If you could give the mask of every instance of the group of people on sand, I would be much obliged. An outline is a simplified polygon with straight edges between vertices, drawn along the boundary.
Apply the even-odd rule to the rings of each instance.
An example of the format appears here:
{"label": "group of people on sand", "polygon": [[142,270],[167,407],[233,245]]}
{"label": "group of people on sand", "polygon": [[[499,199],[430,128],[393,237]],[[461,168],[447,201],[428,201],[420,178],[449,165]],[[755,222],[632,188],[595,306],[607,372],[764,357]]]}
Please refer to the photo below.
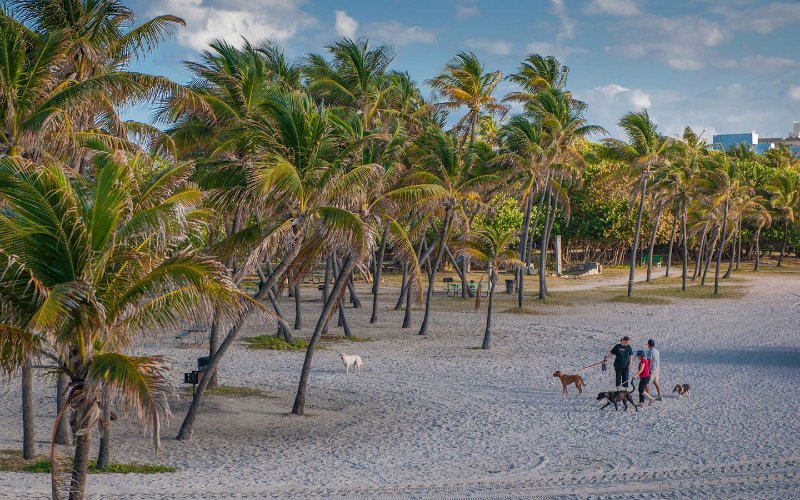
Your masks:
{"label": "group of people on sand", "polygon": [[[662,393],[660,381],[660,353],[655,347],[655,342],[652,338],[647,341],[647,350],[638,350],[635,355],[638,360],[638,366],[635,374],[631,375],[632,371],[634,353],[628,336],[624,336],[611,350],[610,354],[614,356],[615,381],[618,390],[629,387],[635,377],[639,379],[639,402],[644,403],[646,397],[651,405],[653,401],[662,401]],[[655,388],[658,395],[654,398],[649,391],[651,381]],[[606,355],[604,361],[608,360]]]}

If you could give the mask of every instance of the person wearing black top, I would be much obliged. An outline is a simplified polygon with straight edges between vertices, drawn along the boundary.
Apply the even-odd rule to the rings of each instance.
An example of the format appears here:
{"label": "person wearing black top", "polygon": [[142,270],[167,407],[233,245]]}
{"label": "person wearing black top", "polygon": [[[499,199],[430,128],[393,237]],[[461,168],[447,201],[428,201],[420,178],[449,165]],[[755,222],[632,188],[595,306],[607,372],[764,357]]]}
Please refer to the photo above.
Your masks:
{"label": "person wearing black top", "polygon": [[618,345],[617,343],[610,352],[611,355],[615,356],[614,363],[616,387],[628,387],[629,377],[629,372],[632,361],[633,351],[629,344],[630,340],[629,336],[624,336]]}

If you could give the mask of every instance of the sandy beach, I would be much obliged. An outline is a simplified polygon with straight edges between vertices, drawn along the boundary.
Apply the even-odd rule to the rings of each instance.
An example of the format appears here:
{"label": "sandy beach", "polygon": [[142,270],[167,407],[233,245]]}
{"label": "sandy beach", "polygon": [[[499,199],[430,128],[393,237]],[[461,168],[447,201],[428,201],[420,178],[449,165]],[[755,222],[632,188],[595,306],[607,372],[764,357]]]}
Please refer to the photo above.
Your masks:
{"label": "sandy beach", "polygon": [[[800,496],[800,422],[797,417],[800,362],[799,304],[800,272],[737,273],[724,298],[664,298],[643,304],[613,301],[626,277],[614,269],[601,277],[574,280],[552,279],[553,300],[543,306],[530,299],[527,314],[507,312],[514,299],[502,293],[496,302],[494,349],[478,351],[485,321],[485,299],[477,313],[473,302],[437,296],[429,336],[419,337],[414,329],[401,330],[402,312],[392,310],[398,288],[389,280],[382,289],[380,322],[370,326],[368,285],[359,285],[364,309],[346,309],[354,334],[372,341],[325,343],[314,359],[305,417],[289,416],[304,353],[250,349],[241,342],[227,354],[220,372],[220,384],[258,388],[269,397],[208,397],[197,420],[193,438],[186,443],[173,440],[189,402],[185,392],[172,402],[173,419],[162,432],[162,451],[155,457],[150,438],[142,437],[127,416],[113,424],[112,461],[159,463],[176,467],[178,472],[151,475],[91,474],[86,491],[91,498],[272,498],[333,497],[344,498],[496,498],[541,496],[787,498]],[[598,360],[626,333],[636,350],[654,337],[661,351],[664,400],[634,411],[601,410],[596,394],[613,387],[613,374],[595,367],[585,372],[587,386],[582,396],[562,397],[560,383],[551,375],[556,368],[569,373]],[[19,449],[22,435],[19,380],[0,381],[0,449]],[[176,385],[204,352],[202,347],[174,347],[172,331],[144,342],[136,352],[171,356]],[[49,498],[48,474],[0,473],[0,498]],[[52,379],[36,378],[36,452],[47,453],[54,412]],[[309,335],[321,303],[315,285],[304,288],[305,328],[300,335]],[[367,365],[362,373],[345,375],[338,353],[359,354]],[[677,287],[673,278],[637,287],[642,293]],[[675,383],[691,383],[692,396],[678,400],[670,391]],[[250,324],[243,337],[275,332],[271,324]],[[293,299],[283,298],[284,311],[293,318]],[[416,328],[422,312],[414,312]]]}

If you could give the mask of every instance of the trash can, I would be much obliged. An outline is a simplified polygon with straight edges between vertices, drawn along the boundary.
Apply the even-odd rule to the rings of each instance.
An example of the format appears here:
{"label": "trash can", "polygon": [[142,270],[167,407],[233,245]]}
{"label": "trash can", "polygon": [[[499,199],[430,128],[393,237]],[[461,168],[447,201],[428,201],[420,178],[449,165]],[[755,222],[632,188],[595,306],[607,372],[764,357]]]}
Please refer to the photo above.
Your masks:
{"label": "trash can", "polygon": [[507,279],[506,281],[505,279],[506,290],[506,294],[513,294],[514,290],[514,286],[515,280],[511,279]]}
{"label": "trash can", "polygon": [[197,370],[202,372],[206,371],[210,363],[211,357],[209,356],[202,356],[197,359]]}

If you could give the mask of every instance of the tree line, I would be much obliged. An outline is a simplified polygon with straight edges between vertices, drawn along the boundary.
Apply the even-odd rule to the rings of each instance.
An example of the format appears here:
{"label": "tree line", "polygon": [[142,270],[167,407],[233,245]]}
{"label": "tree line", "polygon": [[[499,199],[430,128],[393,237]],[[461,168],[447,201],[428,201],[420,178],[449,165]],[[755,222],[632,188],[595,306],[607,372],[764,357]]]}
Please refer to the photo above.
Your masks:
{"label": "tree line", "polygon": [[[176,438],[189,439],[202,400],[228,350],[251,318],[270,318],[277,323],[277,335],[289,342],[304,323],[300,304],[303,279],[324,269],[323,301],[311,333],[292,412],[302,416],[314,350],[335,314],[349,336],[344,297],[358,303],[353,276],[366,274],[372,282],[371,324],[378,321],[381,277],[388,260],[399,267],[402,277],[396,309],[404,309],[402,328],[412,328],[412,303],[425,304],[417,333],[427,335],[437,274],[447,266],[459,276],[462,298],[473,295],[467,278],[474,260],[488,271],[488,313],[482,348],[491,348],[491,309],[499,270],[512,271],[519,308],[534,295],[525,291],[525,273],[536,267],[539,300],[547,298],[548,251],[556,234],[563,235],[569,258],[631,264],[628,295],[632,296],[637,252],[647,253],[647,279],[651,278],[654,246],[668,244],[667,268],[679,252],[682,282],[705,278],[713,261],[716,293],[724,256],[729,262],[726,276],[752,256],[756,271],[764,248],[781,247],[778,262],[800,246],[795,220],[800,172],[796,155],[781,147],[759,157],[743,146],[724,153],[711,150],[701,136],[688,128],[679,139],[662,135],[646,111],[628,113],[618,122],[626,137],[616,140],[585,118],[587,106],[568,89],[569,69],[554,57],[531,53],[510,76],[487,67],[473,52],[459,52],[428,82],[432,97],[406,73],[392,68],[393,47],[343,38],[296,61],[271,41],[212,42],[194,61],[184,63],[193,77],[184,84],[130,70],[132,62],[147,56],[185,23],[177,16],[160,16],[137,25],[131,9],[116,0],[24,0],[0,15],[0,365],[5,373],[22,373],[24,457],[33,458],[32,365],[44,359],[57,384],[54,443],[75,446],[70,470],[53,472],[54,496],[84,497],[92,430],[101,429],[99,465],[108,464],[112,407],[129,409],[158,444],[160,423],[169,416],[170,373],[164,356],[131,356],[128,349],[137,338],[199,322],[210,324],[210,362]],[[135,104],[154,108],[153,123],[124,122],[118,111]],[[280,306],[287,291],[297,305],[292,326]],[[495,89],[505,79],[517,90],[499,97]]]}

